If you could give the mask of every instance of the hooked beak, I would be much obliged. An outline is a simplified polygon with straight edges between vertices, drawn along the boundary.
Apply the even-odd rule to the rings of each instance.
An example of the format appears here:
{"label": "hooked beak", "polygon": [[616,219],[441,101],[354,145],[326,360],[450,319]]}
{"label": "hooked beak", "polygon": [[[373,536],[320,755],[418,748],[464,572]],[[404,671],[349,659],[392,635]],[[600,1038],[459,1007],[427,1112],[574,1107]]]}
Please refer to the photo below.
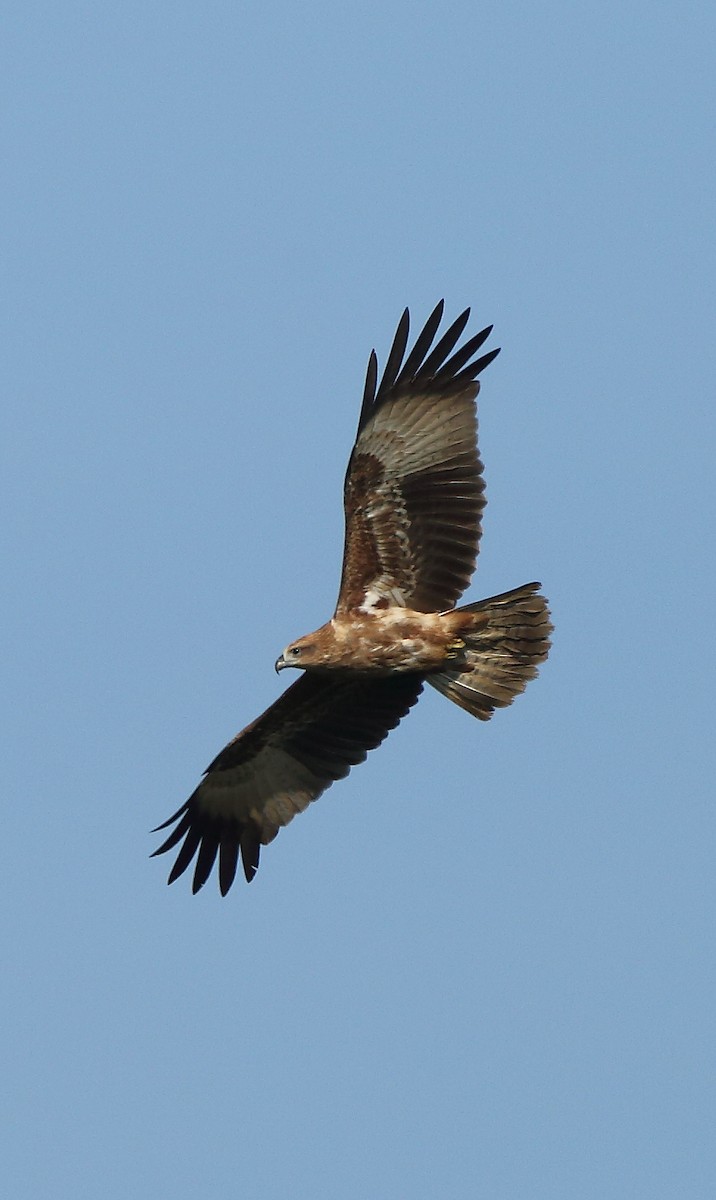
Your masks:
{"label": "hooked beak", "polygon": [[288,667],[290,665],[285,659],[283,654],[281,654],[275,663],[275,670],[277,674],[283,669]]}

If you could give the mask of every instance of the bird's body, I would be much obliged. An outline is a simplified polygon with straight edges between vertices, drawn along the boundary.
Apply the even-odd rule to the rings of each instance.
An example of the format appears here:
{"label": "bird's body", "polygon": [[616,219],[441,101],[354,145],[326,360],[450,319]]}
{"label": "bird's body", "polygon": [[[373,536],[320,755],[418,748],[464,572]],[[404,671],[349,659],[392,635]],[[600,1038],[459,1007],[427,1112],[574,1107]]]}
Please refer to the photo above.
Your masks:
{"label": "bird's body", "polygon": [[454,661],[464,646],[461,635],[485,626],[487,619],[485,614],[456,609],[438,613],[426,613],[395,606],[372,612],[357,612],[349,616],[336,616],[313,633],[299,639],[286,648],[276,665],[278,670],[293,666],[314,670],[347,670],[364,672],[374,675],[398,672],[433,672],[449,661]]}
{"label": "bird's body", "polygon": [[383,740],[415,703],[426,681],[472,715],[486,721],[496,708],[510,704],[547,656],[551,629],[547,604],[536,582],[456,609],[475,568],[485,502],[482,466],[477,450],[477,377],[499,350],[474,358],[491,331],[489,326],[455,349],[469,318],[468,308],[433,345],[442,317],[442,301],[434,310],[406,356],[409,322],[407,308],[401,319],[379,384],[375,352],[370,356],[356,441],[347,468],[344,492],[346,539],[339,597],[333,617],[314,632],[292,642],[277,660],[275,668],[300,667],[304,673],[260,718],[252,722],[221,751],[188,801],[161,828],[175,826],[155,855],[181,845],[168,882],[175,880],[195,860],[193,891],[201,889],[218,858],[219,889],[225,895],[234,879],[240,855],[248,882],[255,876],[261,846]]}

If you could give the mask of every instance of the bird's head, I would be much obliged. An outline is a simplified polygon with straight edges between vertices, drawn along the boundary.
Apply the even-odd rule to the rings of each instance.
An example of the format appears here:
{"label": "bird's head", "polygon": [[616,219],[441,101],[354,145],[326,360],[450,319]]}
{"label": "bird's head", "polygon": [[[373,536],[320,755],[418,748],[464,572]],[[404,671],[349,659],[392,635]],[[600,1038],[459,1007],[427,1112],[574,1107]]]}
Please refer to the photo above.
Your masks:
{"label": "bird's head", "polygon": [[276,661],[275,668],[277,673],[288,667],[305,668],[320,665],[322,656],[317,646],[315,638],[308,637],[297,640],[287,646]]}

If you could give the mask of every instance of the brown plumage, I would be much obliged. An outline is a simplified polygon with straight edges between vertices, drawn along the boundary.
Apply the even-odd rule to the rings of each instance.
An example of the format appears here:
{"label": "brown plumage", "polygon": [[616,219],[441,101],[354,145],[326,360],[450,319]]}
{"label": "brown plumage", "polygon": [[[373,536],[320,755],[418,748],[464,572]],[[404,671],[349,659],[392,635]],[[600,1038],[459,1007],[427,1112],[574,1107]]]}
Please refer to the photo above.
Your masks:
{"label": "brown plumage", "polygon": [[548,655],[551,626],[546,602],[535,582],[487,600],[455,608],[475,569],[485,499],[482,466],[477,450],[477,376],[497,356],[498,349],[474,358],[492,330],[489,326],[456,348],[470,315],[466,309],[433,346],[444,309],[440,301],[407,355],[409,315],[404,311],[379,385],[375,351],[370,355],[356,440],[348,466],[344,491],[346,532],[342,575],[335,615],[320,629],[290,644],[275,663],[277,671],[294,665],[306,673],[219,754],[188,801],[158,829],[175,826],[155,855],[181,846],[168,880],[171,884],[195,860],[193,892],[204,885],[218,857],[219,890],[225,895],[233,882],[240,854],[246,879],[250,882],[258,867],[260,845],[270,843],[282,826],[382,742],[416,701],[426,680],[469,713],[485,720],[520,693]]}

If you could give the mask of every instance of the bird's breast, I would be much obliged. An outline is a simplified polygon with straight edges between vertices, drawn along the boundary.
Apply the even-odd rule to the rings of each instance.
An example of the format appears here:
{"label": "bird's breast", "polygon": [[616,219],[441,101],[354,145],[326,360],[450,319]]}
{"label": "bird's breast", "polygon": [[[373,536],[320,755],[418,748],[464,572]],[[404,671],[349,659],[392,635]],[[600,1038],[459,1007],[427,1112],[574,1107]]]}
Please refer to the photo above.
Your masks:
{"label": "bird's breast", "polygon": [[377,611],[371,615],[355,614],[333,621],[336,648],[341,662],[335,664],[359,670],[406,671],[431,671],[444,663],[448,645],[455,637],[450,623],[443,620],[443,614],[425,614],[399,608]]}

